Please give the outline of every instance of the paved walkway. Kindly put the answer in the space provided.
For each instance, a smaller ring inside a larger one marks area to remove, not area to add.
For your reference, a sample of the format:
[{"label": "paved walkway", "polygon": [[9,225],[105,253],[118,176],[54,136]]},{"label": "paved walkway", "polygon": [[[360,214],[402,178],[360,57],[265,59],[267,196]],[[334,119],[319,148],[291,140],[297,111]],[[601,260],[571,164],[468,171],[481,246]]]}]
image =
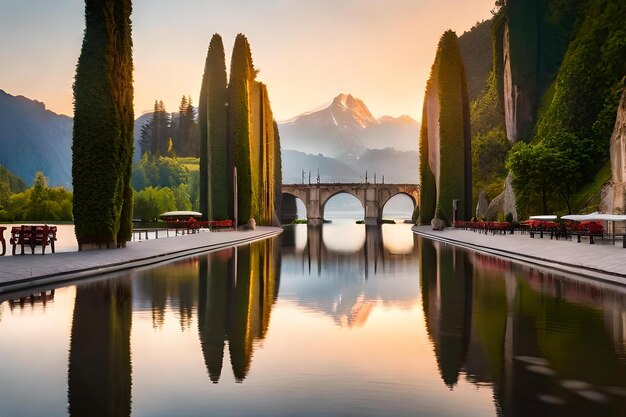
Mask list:
[{"label": "paved walkway", "polygon": [[411,230],[420,235],[471,249],[509,258],[523,262],[534,264],[565,272],[619,284],[626,285],[626,249],[622,248],[622,242],[618,240],[614,246],[611,242],[602,243],[599,238],[594,245],[589,244],[588,237],[581,243],[569,240],[551,240],[548,235],[541,239],[536,234],[534,238],[530,238],[528,234],[521,235],[518,231],[513,235],[487,235],[467,230],[449,228],[442,231],[433,231],[431,226],[414,226]]},{"label": "paved walkway", "polygon": [[0,257],[0,294],[8,292],[47,284],[74,280],[90,276],[108,273],[152,264],[176,258],[251,242],[280,234],[282,229],[274,227],[259,227],[253,231],[208,232],[157,239],[129,242],[126,248],[121,249],[74,252],[52,253],[18,256]]}]

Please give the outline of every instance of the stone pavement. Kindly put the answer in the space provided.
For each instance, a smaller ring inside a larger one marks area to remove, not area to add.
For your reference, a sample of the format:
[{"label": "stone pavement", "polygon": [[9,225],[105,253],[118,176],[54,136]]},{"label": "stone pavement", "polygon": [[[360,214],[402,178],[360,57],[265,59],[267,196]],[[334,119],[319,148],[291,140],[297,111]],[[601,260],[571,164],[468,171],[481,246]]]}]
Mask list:
[{"label": "stone pavement", "polygon": [[220,232],[204,232],[173,237],[129,242],[124,249],[101,250],[78,252],[51,253],[19,256],[0,257],[0,294],[32,287],[78,279],[152,264],[176,258],[238,245],[282,234],[282,229],[275,227],[258,227],[253,231],[248,230]]},{"label": "stone pavement", "polygon": [[535,238],[530,238],[528,234],[523,235],[516,231],[514,235],[499,235],[483,234],[467,230],[448,228],[443,231],[433,231],[431,226],[415,226],[411,229],[419,235],[475,250],[513,259],[519,261],[549,268],[562,272],[601,280],[626,286],[626,249],[622,247],[622,240],[617,240],[614,246],[610,240],[604,242],[600,239],[596,239],[596,244],[591,245],[588,238],[584,238],[580,244],[570,240],[551,240],[548,234],[542,240],[536,233]]}]

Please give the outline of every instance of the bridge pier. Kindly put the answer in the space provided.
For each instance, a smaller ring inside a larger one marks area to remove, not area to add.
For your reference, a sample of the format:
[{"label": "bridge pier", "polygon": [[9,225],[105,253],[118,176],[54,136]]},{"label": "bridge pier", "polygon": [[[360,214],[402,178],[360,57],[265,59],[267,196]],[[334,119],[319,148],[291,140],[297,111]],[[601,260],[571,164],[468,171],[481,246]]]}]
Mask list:
[{"label": "bridge pier", "polygon": [[369,188],[365,190],[365,202],[364,206],[365,210],[365,216],[364,220],[366,226],[376,226],[382,223],[381,214],[381,210],[378,199],[377,190],[373,188]]},{"label": "bridge pier", "polygon": [[310,226],[321,226],[323,223],[323,219],[321,206],[320,201],[320,189],[317,187],[310,187],[308,190],[305,203],[307,208],[307,224]]}]

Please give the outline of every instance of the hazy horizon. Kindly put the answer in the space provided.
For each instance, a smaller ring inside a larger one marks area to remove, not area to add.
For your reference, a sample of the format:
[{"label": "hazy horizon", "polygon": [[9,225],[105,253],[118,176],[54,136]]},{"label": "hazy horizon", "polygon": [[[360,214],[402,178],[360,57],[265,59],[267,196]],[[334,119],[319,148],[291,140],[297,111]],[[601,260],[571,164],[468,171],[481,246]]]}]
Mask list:
[{"label": "hazy horizon", "polygon": [[[425,85],[440,35],[449,28],[461,35],[478,21],[490,18],[494,0],[453,1],[443,0],[435,3],[423,0],[344,0],[339,2],[327,0],[303,3],[286,0],[267,0],[261,5],[244,0],[225,2],[190,0],[177,4],[162,0],[135,0],[132,18],[134,45],[135,111],[137,116],[151,109],[156,99],[163,100],[168,111],[176,111],[182,95],[190,95],[196,105],[209,40],[213,33],[220,33],[225,43],[227,66],[236,33],[244,33],[250,40],[255,67],[260,70],[259,79],[267,84],[275,118],[282,121],[319,107],[340,93],[349,93],[363,100],[376,117],[408,115],[419,121]],[[51,2],[40,0],[0,0],[0,61],[11,64],[0,67],[0,88],[13,95],[22,95],[45,103],[47,108],[59,114],[72,115],[72,85],[84,30],[84,2],[76,0],[58,0]]]}]

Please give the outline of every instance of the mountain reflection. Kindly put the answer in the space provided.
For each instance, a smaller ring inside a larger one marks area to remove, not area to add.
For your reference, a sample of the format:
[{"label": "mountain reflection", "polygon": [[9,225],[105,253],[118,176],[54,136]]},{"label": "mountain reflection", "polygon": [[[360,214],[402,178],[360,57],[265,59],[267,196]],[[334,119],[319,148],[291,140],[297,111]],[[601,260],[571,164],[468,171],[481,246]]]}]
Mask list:
[{"label": "mountain reflection", "polygon": [[76,288],[75,303],[70,345],[68,379],[68,393],[69,415],[76,417],[90,416],[99,417],[115,417],[131,416],[131,371],[130,340],[132,311],[131,304],[131,283],[127,276],[116,279],[80,285]]},{"label": "mountain reflection", "polygon": [[[338,224],[328,224],[321,227],[309,227],[301,225],[286,228],[283,234],[282,245],[283,279],[281,283],[281,299],[289,299],[304,308],[321,312],[331,317],[340,326],[349,328],[363,326],[377,304],[392,305],[402,308],[409,308],[416,303],[419,295],[418,264],[413,235],[407,225],[362,226]],[[390,235],[392,244],[386,245],[385,238]],[[409,239],[396,239],[398,232]],[[302,245],[304,233],[307,242]]]},{"label": "mountain reflection", "polygon": [[550,415],[561,416],[616,415],[626,406],[626,382],[623,377],[626,373],[626,295],[622,292],[559,277],[529,268],[511,264],[504,260],[424,239],[419,239],[420,268],[425,322],[444,384],[453,389],[462,373],[472,383],[493,385],[498,414],[504,416]]}]

